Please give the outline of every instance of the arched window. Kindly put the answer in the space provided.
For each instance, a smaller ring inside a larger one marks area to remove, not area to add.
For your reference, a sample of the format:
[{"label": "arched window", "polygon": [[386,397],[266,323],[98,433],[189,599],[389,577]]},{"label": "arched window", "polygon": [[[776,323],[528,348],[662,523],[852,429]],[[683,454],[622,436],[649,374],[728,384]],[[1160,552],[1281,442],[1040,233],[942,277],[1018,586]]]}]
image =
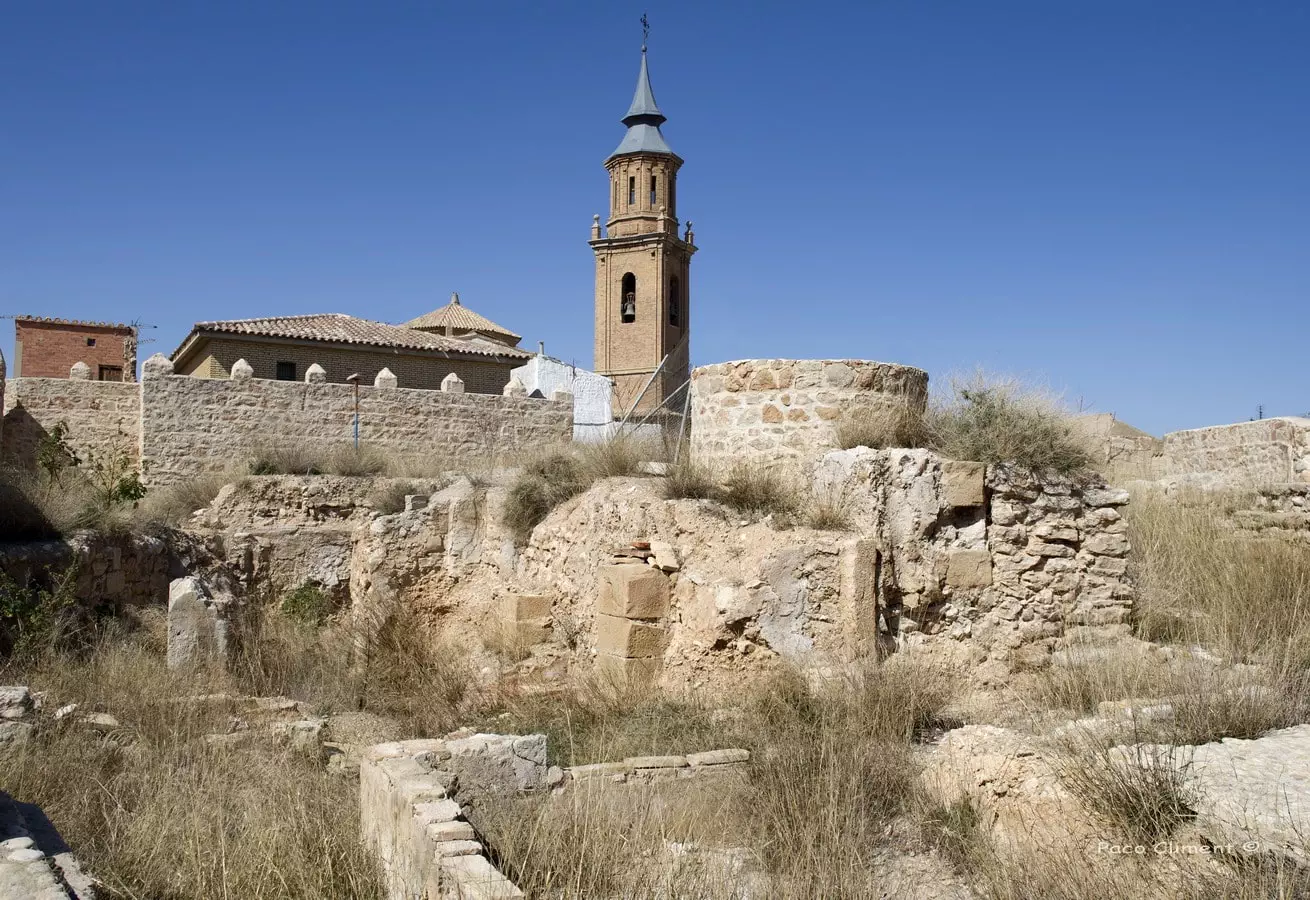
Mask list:
[{"label": "arched window", "polygon": [[680,281],[677,276],[673,276],[670,281],[669,294],[668,309],[669,325],[676,327],[680,327],[681,315],[681,304]]},{"label": "arched window", "polygon": [[636,314],[636,279],[634,273],[627,273],[622,278],[621,287],[620,310],[622,323],[630,323],[635,322]]}]

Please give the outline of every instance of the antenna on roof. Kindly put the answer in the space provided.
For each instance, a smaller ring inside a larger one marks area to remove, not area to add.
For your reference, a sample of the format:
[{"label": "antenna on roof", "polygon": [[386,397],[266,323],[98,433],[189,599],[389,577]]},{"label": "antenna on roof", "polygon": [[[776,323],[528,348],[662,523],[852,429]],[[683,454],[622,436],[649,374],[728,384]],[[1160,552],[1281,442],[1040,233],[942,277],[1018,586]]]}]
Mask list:
[{"label": "antenna on roof", "polygon": [[154,329],[158,327],[157,325],[144,323],[139,318],[131,320],[128,324],[137,331],[137,343],[140,344],[157,342],[155,339],[140,338],[140,332],[143,329]]}]

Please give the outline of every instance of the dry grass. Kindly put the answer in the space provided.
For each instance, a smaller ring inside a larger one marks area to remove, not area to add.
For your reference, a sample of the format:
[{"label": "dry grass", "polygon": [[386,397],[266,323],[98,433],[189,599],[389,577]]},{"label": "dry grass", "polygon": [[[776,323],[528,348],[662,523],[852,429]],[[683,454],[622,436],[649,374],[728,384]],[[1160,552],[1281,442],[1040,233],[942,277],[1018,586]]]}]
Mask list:
[{"label": "dry grass", "polygon": [[230,711],[217,704],[177,703],[177,698],[223,688],[212,676],[180,676],[164,668],[158,634],[129,638],[110,633],[90,654],[79,658],[53,657],[24,676],[33,688],[47,691],[60,702],[77,702],[83,711],[108,710],[124,724],[104,739],[73,725],[45,727],[27,749],[10,756],[0,768],[0,787],[25,801],[39,804],[86,865],[119,897],[254,898],[376,898],[382,896],[376,864],[358,843],[357,785],[331,775],[293,753],[269,749],[226,751],[205,744],[204,734],[225,731]]},{"label": "dry grass", "polygon": [[1093,451],[1055,396],[1017,381],[978,373],[967,378],[953,378],[946,393],[934,399],[924,413],[906,406],[858,411],[838,422],[837,441],[844,450],[859,446],[874,448],[899,447],[925,447],[953,459],[1013,465],[1040,471],[1074,473],[1091,467]]},{"label": "dry grass", "polygon": [[150,490],[140,505],[138,518],[146,522],[155,522],[170,525],[185,525],[196,511],[203,509],[213,502],[219,491],[226,485],[240,480],[244,476],[234,473],[195,476],[184,481]]},{"label": "dry grass", "polygon": [[[707,708],[694,701],[658,695],[620,696],[597,690],[555,699],[553,709],[537,700],[526,711],[513,711],[502,721],[549,733],[552,746],[567,748],[560,761],[568,763],[736,746],[752,750],[750,782],[673,799],[633,793],[628,806],[608,807],[584,795],[565,804],[489,809],[481,823],[504,863],[532,896],[658,896],[735,897],[743,890],[743,882],[719,869],[674,869],[675,890],[666,881],[669,869],[649,865],[670,840],[705,847],[752,847],[769,878],[767,897],[875,897],[878,877],[874,862],[887,845],[889,824],[912,809],[919,788],[910,744],[937,724],[956,686],[952,674],[899,660],[816,688],[795,672],[781,670],[739,694],[735,714]],[[522,718],[546,710],[543,718]]]},{"label": "dry grass", "polygon": [[520,460],[524,472],[510,485],[501,521],[512,530],[517,541],[525,543],[533,530],[556,506],[586,490],[600,478],[637,475],[639,463],[650,460],[659,461],[665,453],[659,443],[621,435],[602,442],[570,444],[530,454]]},{"label": "dry grass", "polygon": [[369,497],[369,505],[380,514],[393,514],[401,512],[405,509],[405,496],[426,493],[418,482],[406,479],[387,481],[377,487]]},{"label": "dry grass", "polygon": [[557,450],[529,459],[524,466],[524,471],[511,485],[507,493],[501,521],[510,528],[520,543],[525,543],[533,530],[555,507],[587,489],[593,481],[583,467],[575,454],[567,450]]},{"label": "dry grass", "polygon": [[796,490],[783,475],[772,469],[753,463],[740,463],[730,470],[723,482],[717,499],[740,514],[751,516],[763,516],[772,515],[786,519],[796,514],[800,505],[800,498]]},{"label": "dry grass", "polygon": [[392,455],[381,449],[367,444],[357,448],[351,444],[338,444],[327,448],[302,445],[275,445],[256,448],[249,462],[249,473],[255,475],[334,475],[356,477],[376,476],[386,474],[392,466]]},{"label": "dry grass", "polygon": [[1117,843],[1150,845],[1170,837],[1178,828],[1194,819],[1198,794],[1192,783],[1189,762],[1184,751],[1169,745],[1145,743],[1150,736],[1143,734],[1126,746],[1111,746],[1088,737],[1075,741],[1070,753],[1056,765],[1062,783],[1088,810],[1110,828]]},{"label": "dry grass", "polygon": [[1071,423],[1069,414],[1050,393],[1025,386],[1014,379],[1000,379],[980,374],[964,379],[953,379],[947,394],[930,405],[925,422],[928,445],[949,458],[995,464],[1011,464],[1039,471],[1070,473],[1088,469],[1093,459],[1090,447]]},{"label": "dry grass", "polygon": [[717,499],[719,491],[718,485],[710,469],[691,460],[690,454],[685,454],[678,462],[671,464],[662,483],[663,493],[666,499]]},{"label": "dry grass", "polygon": [[837,444],[843,449],[866,447],[874,449],[919,447],[926,446],[929,439],[923,412],[902,404],[889,407],[856,410],[843,415],[837,426]]},{"label": "dry grass", "polygon": [[1134,707],[1163,707],[1147,717],[1124,714],[1124,724],[1155,741],[1195,745],[1227,738],[1255,738],[1273,730],[1310,721],[1310,677],[1303,671],[1236,668],[1189,658],[1181,654],[1167,664],[1132,651],[1096,656],[1072,665],[1051,667],[1033,680],[1024,694],[1035,710],[1057,710],[1069,717],[1096,715],[1101,702],[1132,700]]},{"label": "dry grass", "polygon": [[1256,537],[1231,529],[1221,497],[1169,498],[1143,492],[1126,508],[1139,588],[1136,616],[1137,630],[1145,639],[1206,646],[1233,660],[1265,663],[1278,670],[1310,668],[1310,545]]}]

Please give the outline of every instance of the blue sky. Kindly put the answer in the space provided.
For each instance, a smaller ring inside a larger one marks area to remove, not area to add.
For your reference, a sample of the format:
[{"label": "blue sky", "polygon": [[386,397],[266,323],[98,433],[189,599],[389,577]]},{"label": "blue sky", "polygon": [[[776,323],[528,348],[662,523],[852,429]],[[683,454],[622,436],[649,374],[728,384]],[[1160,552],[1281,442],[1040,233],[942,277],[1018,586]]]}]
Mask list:
[{"label": "blue sky", "polygon": [[[641,12],[651,15],[650,66],[669,144],[686,160],[678,187],[681,217],[694,220],[698,246],[691,286],[694,363],[749,357],[861,357],[919,365],[937,380],[974,366],[1025,376],[1155,433],[1247,418],[1310,412],[1310,3],[1090,0],[964,2],[547,4],[0,1],[0,312],[146,322],[144,353],[172,350],[195,320],[334,311],[399,322],[445,303],[450,294],[567,360],[591,364],[593,257],[586,243],[592,214],[606,212],[605,157],[619,141],[638,66]],[[10,356],[13,326],[2,322],[0,346]]]}]

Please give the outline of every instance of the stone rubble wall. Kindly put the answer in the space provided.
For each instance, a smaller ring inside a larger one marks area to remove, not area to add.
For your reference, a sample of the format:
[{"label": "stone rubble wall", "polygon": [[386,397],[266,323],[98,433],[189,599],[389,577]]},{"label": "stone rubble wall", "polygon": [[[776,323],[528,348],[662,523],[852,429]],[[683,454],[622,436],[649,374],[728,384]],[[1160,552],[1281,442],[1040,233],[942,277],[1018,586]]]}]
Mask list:
[{"label": "stone rubble wall", "polygon": [[689,754],[646,757],[630,757],[620,761],[573,766],[562,769],[564,779],[554,793],[561,794],[580,789],[608,789],[616,785],[636,786],[691,779],[702,781],[714,780],[725,776],[741,778],[748,777],[750,752],[743,749],[721,749]]},{"label": "stone rubble wall", "polygon": [[[459,800],[465,781],[480,781],[479,773],[502,771],[509,779],[491,784],[484,780],[482,787],[502,787],[504,793],[518,793],[542,787],[546,773],[544,736],[523,737],[474,735],[470,740],[413,740],[377,745],[365,751],[360,767],[361,840],[377,855],[385,874],[385,897],[389,900],[482,900],[522,897],[523,893],[491,863]],[[472,757],[482,764],[469,779],[467,760]]]},{"label": "stone rubble wall", "polygon": [[1310,542],[1310,483],[1304,484],[1270,485],[1260,488],[1251,496],[1250,508],[1233,510],[1232,515],[1233,523],[1239,528],[1266,536]]},{"label": "stone rubble wall", "polygon": [[116,454],[125,454],[135,463],[139,455],[140,407],[140,389],[138,384],[54,378],[24,378],[9,379],[3,392],[4,411],[3,442],[0,459],[4,464],[24,468],[34,468],[40,442],[60,423],[66,423],[68,430],[66,440],[82,458],[105,460]]},{"label": "stone rubble wall", "polygon": [[450,481],[450,477],[415,479],[383,479],[330,476],[245,476],[221,489],[209,506],[195,514],[186,527],[193,532],[209,537],[221,535],[225,561],[238,574],[247,591],[275,596],[307,583],[325,592],[334,607],[346,607],[350,599],[351,563],[358,531],[374,519],[378,494],[397,484],[426,498]]},{"label": "stone rubble wall", "polygon": [[107,535],[81,531],[68,539],[0,545],[0,571],[20,585],[36,584],[46,586],[72,566],[76,566],[75,597],[88,607],[120,609],[124,607],[164,603],[167,599],[173,564],[173,554],[166,542],[156,537],[141,534]]},{"label": "stone rubble wall", "polygon": [[816,469],[815,490],[819,494],[843,490],[856,528],[880,547],[882,567],[876,588],[881,629],[905,648],[922,647],[954,654],[982,680],[1002,677],[1014,667],[1045,665],[1054,649],[1072,641],[1107,641],[1127,634],[1134,593],[1127,577],[1127,527],[1118,510],[1129,501],[1127,491],[1108,489],[1100,478],[1039,477],[1022,470],[948,460],[926,450],[856,448],[827,454]]},{"label": "stone rubble wall", "polygon": [[844,417],[852,418],[878,410],[904,407],[921,414],[927,402],[928,373],[908,366],[861,360],[759,360],[721,363],[697,368],[691,374],[691,459],[723,472],[742,462],[807,476],[811,467],[825,451],[838,448],[838,427]]},{"label": "stone rubble wall", "polygon": [[1163,454],[1157,478],[1204,488],[1238,488],[1290,483],[1310,484],[1310,418],[1280,417],[1248,422],[1175,432],[1165,435]]},{"label": "stone rubble wall", "polygon": [[[259,445],[330,448],[344,446],[352,441],[355,393],[351,385],[271,381],[256,379],[212,380],[167,374],[168,361],[157,357],[147,362],[142,383],[142,459],[149,482],[164,485],[201,473],[231,470],[235,455]],[[399,454],[451,460],[494,457],[533,447],[572,440],[572,401],[368,386],[359,388],[360,443]]]}]

